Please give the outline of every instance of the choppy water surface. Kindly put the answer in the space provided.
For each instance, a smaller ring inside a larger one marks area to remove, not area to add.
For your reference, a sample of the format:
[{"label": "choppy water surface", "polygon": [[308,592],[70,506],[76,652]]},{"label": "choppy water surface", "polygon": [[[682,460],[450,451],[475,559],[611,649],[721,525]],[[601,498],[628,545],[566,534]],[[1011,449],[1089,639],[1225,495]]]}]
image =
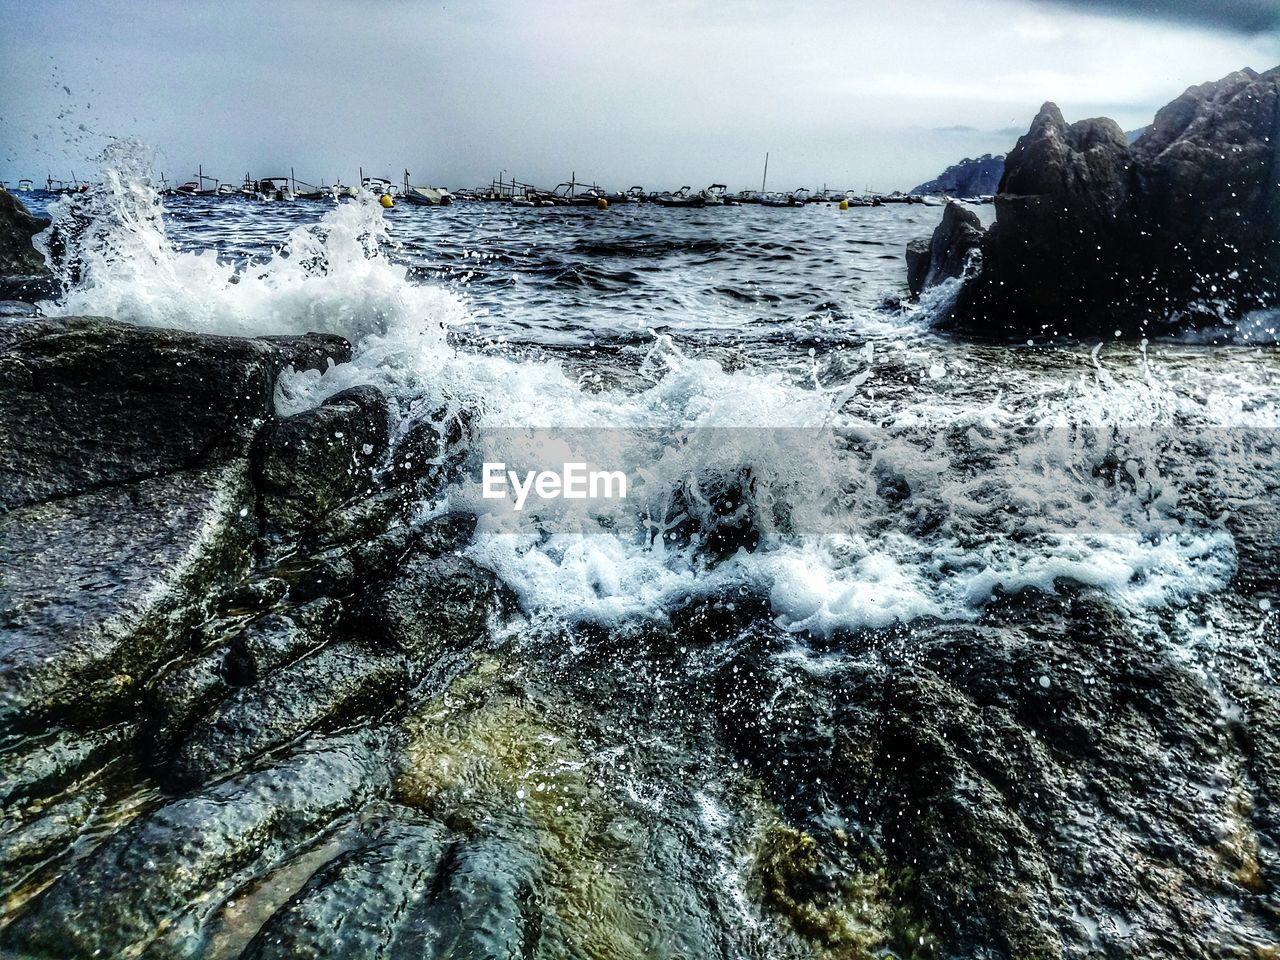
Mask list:
[{"label": "choppy water surface", "polygon": [[819,634],[930,617],[967,618],[1000,592],[1073,580],[1104,591],[1136,612],[1176,609],[1223,589],[1237,568],[1234,542],[1222,519],[1234,501],[1260,495],[1274,482],[1269,434],[1280,414],[1280,371],[1274,347],[1125,342],[972,344],[931,333],[928,306],[902,308],[905,243],[932,230],[940,208],[925,206],[665,209],[647,205],[594,209],[522,209],[475,203],[444,208],[169,198],[161,220],[151,192],[122,174],[84,217],[104,227],[84,247],[85,275],[60,309],[219,332],[250,333],[320,330],[342,333],[358,345],[354,364],[294,379],[280,400],[287,412],[354,382],[373,380],[397,395],[407,423],[442,410],[467,411],[477,435],[508,428],[609,428],[625,435],[609,449],[646,475],[627,503],[586,516],[587,539],[537,522],[484,539],[474,552],[518,593],[529,615],[556,623],[657,616],[691,597],[741,588],[765,593],[784,626]]}]

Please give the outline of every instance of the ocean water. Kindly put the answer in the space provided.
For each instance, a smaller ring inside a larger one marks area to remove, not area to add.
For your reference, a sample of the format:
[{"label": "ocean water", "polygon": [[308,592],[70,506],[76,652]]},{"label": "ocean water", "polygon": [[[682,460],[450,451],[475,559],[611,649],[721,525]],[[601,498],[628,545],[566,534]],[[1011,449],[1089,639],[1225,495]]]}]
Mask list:
[{"label": "ocean water", "polygon": [[360,202],[260,202],[158,197],[143,160],[122,150],[108,167],[104,187],[86,200],[55,202],[52,215],[75,218],[80,269],[67,296],[46,312],[107,315],[131,322],[229,334],[332,332],[348,336],[357,349],[353,363],[285,378],[277,400],[281,413],[295,412],[355,383],[375,383],[395,398],[402,434],[421,419],[462,418],[472,431],[472,470],[497,449],[522,470],[573,456],[633,476],[627,500],[504,517],[463,482],[421,506],[422,516],[456,508],[481,512],[481,532],[470,553],[511,587],[534,628],[660,618],[693,598],[742,592],[765,598],[780,627],[816,638],[921,619],[973,619],[1000,593],[1070,584],[1099,592],[1177,644],[1215,649],[1198,612],[1225,592],[1240,567],[1232,510],[1274,495],[1280,361],[1266,317],[1233,343],[1148,342],[1117,339],[984,345],[940,335],[929,324],[943,287],[920,305],[905,305],[904,245],[933,229],[942,208],[927,206],[667,209],[653,206],[525,209],[473,202],[435,209]]}]

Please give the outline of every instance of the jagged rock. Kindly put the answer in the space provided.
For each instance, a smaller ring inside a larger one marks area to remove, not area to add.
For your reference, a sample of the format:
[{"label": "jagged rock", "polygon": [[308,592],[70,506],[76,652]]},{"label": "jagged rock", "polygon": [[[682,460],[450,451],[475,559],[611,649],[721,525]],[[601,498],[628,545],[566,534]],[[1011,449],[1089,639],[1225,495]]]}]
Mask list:
[{"label": "jagged rock", "polygon": [[168,666],[147,686],[146,698],[152,723],[150,732],[154,748],[166,754],[188,730],[194,719],[229,693],[226,672],[227,648],[221,645]]},{"label": "jagged rock", "polygon": [[278,420],[264,432],[259,455],[259,478],[262,490],[261,511],[268,528],[284,533],[304,533],[330,512],[357,495],[372,492],[375,467],[385,458],[389,442],[389,413],[386,399],[375,387],[363,386],[345,390],[329,398],[320,407]]},{"label": "jagged rock", "polygon": [[113,709],[132,701],[138,689],[160,665],[181,650],[186,628],[209,615],[212,598],[244,573],[250,558],[247,547],[255,531],[251,515],[252,495],[246,463],[234,461],[221,466],[188,470],[8,511],[0,519],[0,667],[0,731],[15,726],[38,728],[56,717],[78,722],[109,718]]},{"label": "jagged rock", "polygon": [[171,767],[173,781],[183,784],[203,784],[236,768],[248,760],[311,730],[339,727],[392,702],[403,693],[405,675],[403,658],[392,655],[374,655],[354,643],[340,642],[287,665],[262,678],[257,684],[235,690],[204,720],[197,724],[177,752]]},{"label": "jagged rock", "polygon": [[57,958],[144,954],[157,958],[195,957],[203,951],[203,924],[214,911],[249,882],[318,840],[337,821],[349,816],[386,788],[389,773],[378,755],[384,739],[380,732],[366,730],[312,743],[280,764],[227,780],[200,793],[168,803],[114,834],[91,855],[72,864],[15,922],[0,932],[0,945],[23,956]]},{"label": "jagged rock", "polygon": [[0,323],[0,484],[0,510],[146,478],[242,455],[259,423],[270,415],[276,361],[274,349],[256,340],[199,335],[177,331],[137,327],[100,318],[76,317]]},{"label": "jagged rock", "polygon": [[32,245],[32,237],[48,227],[48,219],[33,216],[18,197],[0,188],[0,300],[14,300],[32,302],[57,296],[58,286],[42,256]]},{"label": "jagged rock", "polygon": [[298,371],[314,370],[324,373],[331,365],[350,362],[353,355],[352,344],[340,335],[311,332],[304,335],[271,335],[255,338],[270,345],[275,349],[280,368],[290,367]]},{"label": "jagged rock", "polygon": [[442,556],[417,555],[405,562],[390,583],[373,604],[372,616],[386,640],[394,648],[408,653],[415,662],[430,662],[447,653],[463,650],[479,641],[484,635],[495,593],[495,577],[466,557],[447,554]]},{"label": "jagged rock", "polygon": [[89,731],[56,730],[29,739],[19,746],[5,751],[3,768],[0,772],[0,809],[23,802],[44,800],[103,766],[106,762],[122,753],[131,740],[137,728],[131,722]]},{"label": "jagged rock", "polygon": [[996,202],[997,219],[982,241],[982,272],[966,283],[940,326],[988,336],[1065,335],[1088,336],[1165,331],[1242,316],[1252,310],[1276,305],[1280,292],[1280,67],[1263,74],[1244,69],[1213,83],[1195,86],[1160,111],[1154,123],[1131,145],[1116,123],[1101,118],[1067,125],[1055,105],[1047,103],[1008,157]]},{"label": "jagged rock", "polygon": [[36,317],[40,315],[38,307],[31,303],[15,300],[0,300],[0,318],[23,318]]},{"label": "jagged rock", "polygon": [[907,249],[908,286],[912,295],[917,296],[924,290],[948,279],[962,276],[973,252],[980,250],[984,230],[976,213],[954,201],[947,204],[941,221],[930,239],[912,240]]}]

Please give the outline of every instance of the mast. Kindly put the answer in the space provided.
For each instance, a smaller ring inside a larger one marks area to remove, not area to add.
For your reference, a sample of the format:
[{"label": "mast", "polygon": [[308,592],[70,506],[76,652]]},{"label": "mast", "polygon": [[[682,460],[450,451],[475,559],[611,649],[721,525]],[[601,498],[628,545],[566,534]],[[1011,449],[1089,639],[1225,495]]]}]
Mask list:
[{"label": "mast", "polygon": [[761,194],[763,195],[765,191],[767,179],[767,172],[768,166],[769,154],[767,151],[764,163],[764,170],[762,180]]}]

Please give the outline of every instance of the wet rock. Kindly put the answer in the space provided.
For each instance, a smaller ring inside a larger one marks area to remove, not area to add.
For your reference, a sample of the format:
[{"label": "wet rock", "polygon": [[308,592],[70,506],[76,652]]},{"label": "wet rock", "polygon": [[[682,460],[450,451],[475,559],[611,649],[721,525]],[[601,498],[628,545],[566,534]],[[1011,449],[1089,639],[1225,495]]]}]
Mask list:
[{"label": "wet rock", "polygon": [[161,754],[167,754],[186,733],[195,719],[224,697],[229,691],[226,665],[227,647],[219,646],[168,666],[147,686],[146,698],[151,725],[150,731],[151,743]]},{"label": "wet rock", "polygon": [[0,935],[2,947],[31,957],[108,956],[142,953],[157,959],[200,956],[206,919],[240,888],[301,849],[315,843],[336,822],[348,817],[386,788],[387,772],[377,755],[382,745],[380,733],[366,731],[315,742],[280,764],[242,775],[195,795],[170,802],[115,834],[90,856],[72,865]]},{"label": "wet rock", "polygon": [[[725,676],[742,695],[725,701],[729,731],[742,756],[771,788],[788,816],[827,837],[838,827],[882,869],[911,878],[898,889],[903,907],[920,913],[949,954],[995,957],[1218,956],[1267,942],[1268,910],[1255,897],[1259,879],[1257,827],[1246,813],[1265,791],[1226,721],[1224,705],[1201,674],[1130,631],[1105,603],[1083,598],[1024,597],[993,609],[982,624],[915,627],[828,661],[819,675],[788,658],[772,657],[772,665]],[[1249,716],[1267,715],[1255,698]],[[745,703],[769,704],[752,715]]]},{"label": "wet rock", "polygon": [[1055,105],[1047,103],[1008,157],[996,202],[997,220],[982,240],[982,272],[967,282],[941,325],[987,336],[1065,335],[1090,336],[1174,330],[1222,320],[1275,304],[1280,290],[1280,188],[1274,172],[1280,159],[1275,117],[1280,109],[1280,67],[1261,75],[1246,69],[1189,90],[1158,113],[1155,122],[1130,146],[1119,126],[1104,118],[1067,125]]},{"label": "wet rock", "polygon": [[271,607],[284,598],[288,592],[288,583],[275,575],[247,581],[237,585],[225,594],[221,602],[222,606],[231,610],[239,610],[251,612],[258,612]]},{"label": "wet rock", "polygon": [[335,634],[341,611],[341,604],[330,598],[319,598],[295,610],[291,616],[271,614],[253,621],[231,641],[226,658],[226,676],[231,683],[240,686],[251,685],[272,671],[327,643]]},{"label": "wet rock", "polygon": [[287,335],[265,336],[257,338],[275,349],[278,369],[291,368],[298,371],[313,371],[324,372],[332,365],[350,362],[353,355],[352,345],[346,338],[333,334],[324,334],[312,332],[304,335]]},{"label": "wet rock", "polygon": [[7,821],[0,829],[0,890],[7,894],[23,880],[25,870],[70,848],[101,803],[101,795],[93,791],[86,791],[53,803],[26,821],[17,825]]},{"label": "wet rock", "polygon": [[431,895],[438,862],[443,850],[442,829],[436,824],[410,821],[385,824],[373,841],[335,859],[309,880],[303,889],[270,918],[242,955],[245,960],[319,960],[333,956],[338,943],[344,957],[356,960],[408,955],[396,941],[412,922],[414,914]]},{"label": "wet rock", "polygon": [[0,324],[0,420],[4,422],[5,443],[0,445],[0,509],[7,509],[224,460],[244,453],[258,423],[269,415],[274,378],[272,350],[258,341],[131,326],[99,318],[58,318]]},{"label": "wet rock", "polygon": [[489,612],[495,596],[495,576],[467,558],[455,555],[435,557],[418,555],[403,564],[394,579],[373,603],[372,616],[387,643],[411,656],[415,662],[431,662],[446,653],[465,649],[479,642],[485,635]]},{"label": "wet rock", "polygon": [[284,533],[302,533],[340,505],[358,495],[372,493],[375,467],[385,458],[389,441],[389,412],[386,398],[373,387],[355,387],[332,396],[319,407],[277,421],[264,431],[259,456],[259,479],[262,491],[260,508],[268,528]]},{"label": "wet rock", "polygon": [[56,730],[26,739],[0,753],[0,809],[26,802],[40,801],[49,798],[92,773],[128,748],[136,731],[134,724],[126,723],[87,732]]},{"label": "wet rock", "polygon": [[33,246],[32,238],[50,225],[47,219],[33,216],[16,196],[0,188],[0,300],[13,299],[32,301],[56,296],[57,286],[43,257]]},{"label": "wet rock", "polygon": [[[537,955],[544,923],[548,925],[540,895],[542,880],[537,848],[533,842],[519,843],[521,831],[505,829],[500,837],[492,825],[486,835],[450,845],[439,865],[435,894],[407,931],[402,932],[397,944],[409,956],[419,956],[511,960]],[[562,947],[560,954],[550,950],[551,955],[573,955]]]},{"label": "wet rock", "polygon": [[953,200],[947,204],[942,219],[929,240],[912,240],[907,249],[908,286],[912,295],[917,296],[924,290],[948,279],[962,277],[972,254],[980,249],[984,230],[977,214]]},{"label": "wet rock", "polygon": [[57,717],[81,723],[120,719],[113,712],[133,699],[158,666],[181,651],[187,627],[206,618],[213,598],[242,575],[248,562],[247,546],[255,531],[248,514],[252,500],[245,463],[186,471],[0,513],[0,606],[0,729],[39,727]]},{"label": "wet rock", "polygon": [[40,310],[33,303],[15,300],[0,300],[0,318],[28,318],[40,316]]},{"label": "wet rock", "polygon": [[269,750],[282,745],[308,731],[336,728],[360,719],[396,700],[403,693],[405,674],[402,657],[372,654],[354,643],[338,643],[289,664],[262,678],[256,685],[235,690],[206,719],[197,724],[177,752],[169,771],[174,782],[189,785],[206,783]]}]

